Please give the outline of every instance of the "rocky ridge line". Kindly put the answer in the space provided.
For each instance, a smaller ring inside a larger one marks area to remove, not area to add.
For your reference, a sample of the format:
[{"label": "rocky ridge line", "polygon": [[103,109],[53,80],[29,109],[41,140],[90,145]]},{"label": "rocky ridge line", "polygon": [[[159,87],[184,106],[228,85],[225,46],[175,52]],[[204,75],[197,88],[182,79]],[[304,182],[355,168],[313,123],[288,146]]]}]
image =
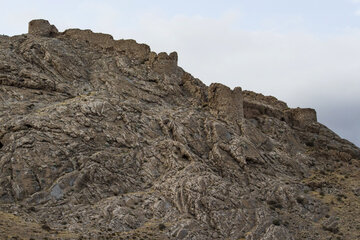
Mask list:
[{"label": "rocky ridge line", "polygon": [[[16,226],[0,228],[0,238],[69,239],[251,239],[357,239],[360,228],[357,220],[360,213],[359,186],[360,151],[355,145],[341,138],[317,121],[315,109],[292,109],[277,99],[237,88],[231,89],[219,83],[210,84],[209,88],[177,65],[177,52],[154,54],[146,44],[139,44],[132,40],[114,40],[112,36],[87,30],[71,29],[60,32],[46,20],[34,20],[29,23],[29,33],[15,37],[0,36],[0,215],[4,217],[0,222],[1,226]],[[25,221],[30,227],[23,230],[15,225],[23,226]]]}]

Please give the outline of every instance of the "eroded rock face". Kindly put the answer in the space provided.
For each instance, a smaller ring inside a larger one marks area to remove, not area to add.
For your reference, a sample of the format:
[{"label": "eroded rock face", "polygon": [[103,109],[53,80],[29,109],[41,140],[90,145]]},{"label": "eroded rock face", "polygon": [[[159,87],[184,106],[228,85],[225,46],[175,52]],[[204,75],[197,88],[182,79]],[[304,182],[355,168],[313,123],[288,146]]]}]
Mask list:
[{"label": "eroded rock face", "polygon": [[29,23],[28,29],[28,33],[32,35],[46,37],[50,37],[55,36],[58,32],[57,28],[53,25],[49,25],[51,24],[46,20],[40,19],[36,19],[38,20],[33,20],[30,22]]},{"label": "eroded rock face", "polygon": [[94,33],[90,30],[70,29],[63,32],[63,37],[80,41],[95,46],[100,47],[104,49],[113,50],[120,52],[124,52],[127,56],[134,60],[138,62],[143,62],[149,59],[150,49],[146,44],[139,44],[135,42],[137,41],[131,40],[114,40],[112,36],[108,34],[98,33]]},{"label": "eroded rock face", "polygon": [[298,108],[294,109],[291,109],[287,111],[286,112],[287,118],[290,124],[294,126],[300,127],[302,128],[313,123],[316,123],[317,121],[317,117],[316,112],[314,109],[308,108]]},{"label": "eroded rock face", "polygon": [[114,40],[110,35],[75,29],[57,33],[46,20],[36,20],[30,26],[28,35],[10,37],[0,36],[0,221],[1,227],[0,238],[47,239],[242,239],[250,240],[282,239],[326,239],[330,238],[358,239],[360,226],[357,220],[360,213],[359,186],[360,150],[316,121],[316,112],[311,109],[291,109],[275,98],[218,84],[207,86],[177,66],[177,53],[153,53],[146,44],[139,44],[132,40]]},{"label": "eroded rock face", "polygon": [[212,113],[222,119],[239,120],[243,119],[243,104],[242,91],[240,87],[236,87],[233,91],[230,88],[219,83],[214,83],[210,85],[208,91],[208,95],[209,105]]},{"label": "eroded rock face", "polygon": [[172,73],[176,73],[177,67],[178,56],[176,52],[173,52],[168,55],[167,53],[163,52],[157,54],[153,52],[152,52],[150,56],[149,63],[149,67],[151,68],[158,73],[167,73],[171,74]]}]

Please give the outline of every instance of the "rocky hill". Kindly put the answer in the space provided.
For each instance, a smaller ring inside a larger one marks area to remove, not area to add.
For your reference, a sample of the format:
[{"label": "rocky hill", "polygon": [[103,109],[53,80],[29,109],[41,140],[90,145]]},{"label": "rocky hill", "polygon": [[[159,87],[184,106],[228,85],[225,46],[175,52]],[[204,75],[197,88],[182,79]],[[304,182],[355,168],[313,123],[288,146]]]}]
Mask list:
[{"label": "rocky hill", "polygon": [[248,240],[343,239],[360,240],[360,149],[337,135],[317,121],[315,109],[293,109],[275,98],[236,88],[232,90],[218,82],[207,86],[177,65],[177,53],[153,53],[146,44],[139,44],[133,40],[114,40],[112,36],[87,30],[71,29],[60,32],[46,20],[34,20],[29,23],[29,33],[11,37],[0,35],[0,239],[244,239]]}]

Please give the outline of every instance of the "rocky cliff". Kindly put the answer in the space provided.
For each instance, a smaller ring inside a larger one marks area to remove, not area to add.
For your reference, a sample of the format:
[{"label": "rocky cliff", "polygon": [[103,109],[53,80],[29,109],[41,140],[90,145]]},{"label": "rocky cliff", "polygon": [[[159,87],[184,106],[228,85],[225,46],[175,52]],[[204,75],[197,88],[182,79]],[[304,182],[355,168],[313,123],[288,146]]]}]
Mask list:
[{"label": "rocky cliff", "polygon": [[355,145],[341,138],[319,122],[313,109],[292,109],[277,99],[237,88],[231,89],[216,82],[208,87],[178,66],[176,53],[153,53],[146,44],[139,44],[132,40],[114,40],[112,36],[87,30],[71,29],[61,32],[44,20],[34,20],[29,23],[29,34],[10,37],[0,35],[0,239],[244,239],[248,240],[293,239],[360,239],[360,151]]}]

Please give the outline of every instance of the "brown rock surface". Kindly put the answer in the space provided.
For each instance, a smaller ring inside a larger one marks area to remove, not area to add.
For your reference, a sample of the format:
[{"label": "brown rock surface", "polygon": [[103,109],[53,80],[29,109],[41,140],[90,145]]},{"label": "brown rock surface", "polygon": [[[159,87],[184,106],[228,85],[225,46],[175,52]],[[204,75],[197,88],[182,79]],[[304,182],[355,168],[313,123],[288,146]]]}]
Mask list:
[{"label": "brown rock surface", "polygon": [[74,29],[59,33],[45,20],[36,20],[29,28],[29,34],[11,37],[0,36],[0,239],[244,239],[248,240],[293,239],[360,239],[360,207],[359,188],[360,150],[355,145],[341,138],[317,121],[315,111],[311,109],[291,109],[277,99],[237,88],[233,90],[220,84],[212,84],[209,88],[177,66],[177,54],[153,53],[146,44],[139,44],[132,40],[115,40],[109,35]]},{"label": "brown rock surface", "polygon": [[28,29],[28,33],[37,36],[50,37],[55,36],[58,32],[57,28],[53,25],[49,25],[51,24],[46,20],[40,19],[36,19],[38,20],[33,20],[30,22],[29,23]]},{"label": "brown rock surface", "polygon": [[242,120],[243,116],[243,105],[242,90],[239,86],[232,90],[230,88],[219,83],[214,83],[210,85],[208,92],[208,98],[210,110],[213,115],[217,116],[221,119]]}]

